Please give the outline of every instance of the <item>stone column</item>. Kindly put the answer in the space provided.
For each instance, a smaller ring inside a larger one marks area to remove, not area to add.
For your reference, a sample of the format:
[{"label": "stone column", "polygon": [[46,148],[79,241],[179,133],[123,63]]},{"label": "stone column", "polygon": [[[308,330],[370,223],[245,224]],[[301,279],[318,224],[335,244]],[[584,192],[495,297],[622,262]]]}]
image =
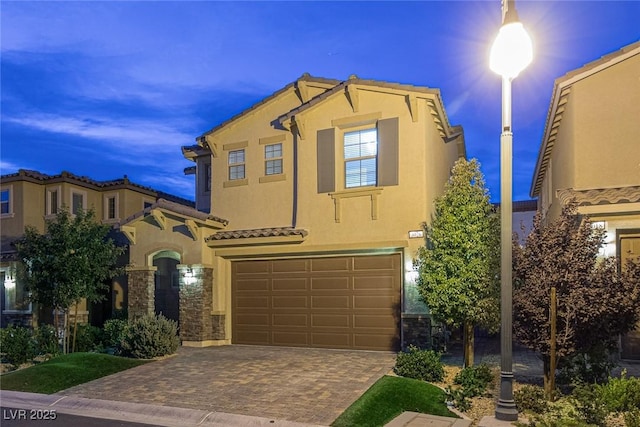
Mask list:
[{"label": "stone column", "polygon": [[197,346],[213,345],[215,341],[224,340],[224,315],[212,315],[213,301],[214,268],[200,264],[186,265],[177,265],[179,272],[180,298],[180,336],[184,345]]},{"label": "stone column", "polygon": [[155,315],[155,273],[158,267],[139,267],[129,266],[125,268],[128,278],[128,319],[132,319],[146,315]]}]

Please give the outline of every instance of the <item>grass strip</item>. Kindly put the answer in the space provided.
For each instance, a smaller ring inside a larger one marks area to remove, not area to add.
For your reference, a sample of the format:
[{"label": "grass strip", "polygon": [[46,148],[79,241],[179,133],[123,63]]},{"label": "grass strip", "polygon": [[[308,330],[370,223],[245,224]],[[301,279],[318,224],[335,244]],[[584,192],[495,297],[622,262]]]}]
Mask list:
[{"label": "grass strip", "polygon": [[106,354],[94,353],[74,353],[58,356],[45,362],[20,370],[4,374],[0,378],[0,389],[38,393],[50,394],[109,375],[147,363],[149,361],[119,357]]},{"label": "grass strip", "polygon": [[383,426],[404,411],[410,411],[435,415],[460,418],[447,409],[444,392],[437,387],[422,381],[400,377],[385,376],[380,379],[331,424],[335,427],[368,427]]}]

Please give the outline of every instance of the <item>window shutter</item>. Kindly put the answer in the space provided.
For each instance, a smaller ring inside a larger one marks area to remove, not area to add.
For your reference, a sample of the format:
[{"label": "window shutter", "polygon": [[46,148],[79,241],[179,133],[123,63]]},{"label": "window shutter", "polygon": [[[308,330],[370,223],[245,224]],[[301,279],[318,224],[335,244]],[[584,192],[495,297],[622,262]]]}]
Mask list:
[{"label": "window shutter", "polygon": [[326,193],[335,191],[335,130],[331,128],[317,131],[317,189],[318,193]]},{"label": "window shutter", "polygon": [[377,125],[378,129],[378,186],[385,186],[398,185],[399,141],[399,122],[398,117],[394,118],[379,120]]}]

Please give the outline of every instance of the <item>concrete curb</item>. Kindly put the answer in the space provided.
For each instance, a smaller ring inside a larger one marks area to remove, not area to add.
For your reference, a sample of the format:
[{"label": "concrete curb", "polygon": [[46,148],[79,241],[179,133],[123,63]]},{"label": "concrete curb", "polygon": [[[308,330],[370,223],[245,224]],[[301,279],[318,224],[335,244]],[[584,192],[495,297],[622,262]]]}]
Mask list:
[{"label": "concrete curb", "polygon": [[0,404],[5,407],[24,409],[52,409],[60,413],[98,418],[141,423],[171,427],[220,426],[239,427],[245,426],[250,427],[268,426],[289,427],[323,427],[316,425],[306,424],[290,421],[209,411],[115,401],[85,398],[72,396],[50,395],[0,390]]}]

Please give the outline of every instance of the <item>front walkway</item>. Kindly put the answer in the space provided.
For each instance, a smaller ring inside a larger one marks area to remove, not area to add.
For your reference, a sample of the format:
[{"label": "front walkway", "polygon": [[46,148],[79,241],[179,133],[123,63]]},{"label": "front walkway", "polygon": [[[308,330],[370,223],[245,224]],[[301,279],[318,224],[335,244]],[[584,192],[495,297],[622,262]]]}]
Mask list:
[{"label": "front walkway", "polygon": [[395,361],[395,354],[386,352],[352,351],[235,345],[222,347],[196,348],[181,347],[176,356],[144,365],[62,391],[61,395],[159,405],[254,416],[316,424],[328,425],[368,389],[379,378],[390,371]]}]

